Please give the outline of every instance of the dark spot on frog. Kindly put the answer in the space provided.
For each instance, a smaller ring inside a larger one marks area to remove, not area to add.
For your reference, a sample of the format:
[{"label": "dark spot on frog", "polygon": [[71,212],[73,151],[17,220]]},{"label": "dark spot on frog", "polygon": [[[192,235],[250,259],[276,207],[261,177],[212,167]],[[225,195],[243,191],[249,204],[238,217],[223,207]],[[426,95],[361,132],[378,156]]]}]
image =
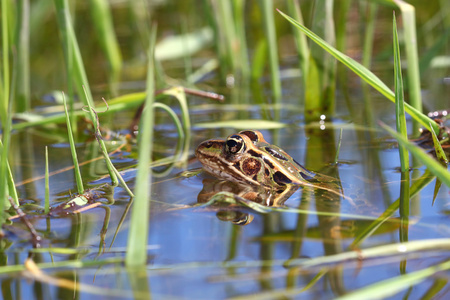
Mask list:
[{"label": "dark spot on frog", "polygon": [[256,152],[257,151],[252,150],[248,150],[247,153],[248,153],[252,156],[256,157],[260,157],[261,159],[262,155],[261,154]]},{"label": "dark spot on frog", "polygon": [[259,160],[252,158],[248,158],[243,161],[241,165],[242,167],[242,171],[247,175],[252,175],[256,174],[260,171],[261,167],[261,163]]},{"label": "dark spot on frog", "polygon": [[273,174],[273,179],[277,184],[282,185],[289,184],[293,182],[285,175],[279,171],[278,171]]},{"label": "dark spot on frog", "polygon": [[273,169],[274,167],[273,163],[268,160],[268,159],[264,157],[263,159],[265,164],[269,166],[269,167]]},{"label": "dark spot on frog", "polygon": [[274,157],[285,161],[288,161],[288,159],[281,154],[279,153],[275,150],[269,147],[264,147],[265,150]]},{"label": "dark spot on frog", "polygon": [[251,178],[255,181],[258,181],[257,174],[256,174]]},{"label": "dark spot on frog", "polygon": [[258,141],[258,137],[257,134],[252,131],[243,131],[239,133],[245,135],[248,137],[249,137],[252,142],[256,142]]},{"label": "dark spot on frog", "polygon": [[270,175],[270,172],[268,168],[265,168],[265,175],[268,176]]},{"label": "dark spot on frog", "polygon": [[233,164],[234,167],[239,170],[240,168],[239,162],[237,162]]}]

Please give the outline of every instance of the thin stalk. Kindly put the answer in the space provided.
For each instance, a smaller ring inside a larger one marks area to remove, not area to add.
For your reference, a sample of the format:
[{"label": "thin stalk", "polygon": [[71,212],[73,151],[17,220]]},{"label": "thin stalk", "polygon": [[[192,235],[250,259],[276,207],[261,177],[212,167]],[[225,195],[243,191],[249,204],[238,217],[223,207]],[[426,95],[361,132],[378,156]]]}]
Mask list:
[{"label": "thin stalk", "polygon": [[[293,33],[298,54],[299,55],[300,67],[302,74],[303,82],[306,89],[307,75],[309,67],[309,59],[310,53],[307,41],[306,35],[302,32],[294,28]],[[299,23],[304,24],[302,13],[301,13],[299,1],[295,0],[287,0],[288,7],[288,11]]]},{"label": "thin stalk", "polygon": [[279,103],[281,99],[281,83],[279,70],[278,51],[278,45],[276,37],[274,17],[273,14],[274,10],[272,1],[268,1],[260,0],[260,5],[262,9],[263,15],[263,21],[267,39],[268,41],[268,45],[269,63],[271,74],[272,93],[273,97],[273,103]]},{"label": "thin stalk", "polygon": [[9,2],[10,1],[4,0],[1,3],[2,13],[1,11],[2,23],[2,46],[3,58],[3,92],[2,97],[0,100],[0,119],[2,126],[2,143],[0,140],[0,148],[1,152],[0,163],[0,213],[2,213],[4,208],[9,208],[11,204],[8,200],[9,196],[13,198],[15,204],[19,206],[18,198],[13,179],[11,170],[8,161],[8,156],[10,140],[11,124],[11,117],[12,117],[10,101],[10,84],[9,61],[9,26],[8,22]]},{"label": "thin stalk", "polygon": [[[394,12],[393,19],[393,37],[394,59],[394,67],[395,89],[395,101],[396,123],[397,131],[407,140],[407,127],[405,115],[404,102],[403,82],[402,77],[400,55],[396,22],[395,14]],[[409,169],[409,154],[406,148],[399,144],[399,149],[401,169],[402,172],[407,172]]]},{"label": "thin stalk", "polygon": [[84,193],[84,188],[78,161],[77,156],[75,144],[72,132],[71,125],[71,121],[69,117],[69,113],[67,107],[65,97],[63,92],[63,102],[65,111],[66,119],[67,130],[68,132],[68,137],[73,161],[75,176],[77,187],[78,192],[80,195]]},{"label": "thin stalk", "polygon": [[335,166],[336,165],[338,164],[338,160],[341,146],[343,130],[341,127],[340,131],[338,143],[335,157],[334,162]]},{"label": "thin stalk", "polygon": [[[60,30],[62,37],[68,39],[67,46],[68,44],[73,54],[73,68],[76,86],[80,95],[84,95],[81,98],[84,104],[90,107],[88,112],[91,120],[95,125],[97,121],[96,116],[93,108],[95,108],[92,98],[92,94],[90,89],[77,40],[73,28],[67,0],[54,0],[57,9],[57,13]],[[107,163],[107,166],[111,179],[113,185],[118,185],[119,181],[118,180],[117,171],[115,171],[112,164]],[[103,153],[107,153],[106,147],[102,139],[99,143]],[[62,44],[66,46],[66,43]]]},{"label": "thin stalk", "polygon": [[44,210],[45,214],[48,214],[50,210],[49,191],[49,173],[48,154],[48,148],[46,145],[45,150],[45,203]]},{"label": "thin stalk", "polygon": [[91,7],[91,11],[93,19],[93,23],[97,31],[97,35],[102,49],[106,56],[110,70],[109,75],[110,87],[113,95],[117,95],[117,86],[122,66],[122,58],[119,45],[115,34],[109,5],[107,0],[90,0]]},{"label": "thin stalk", "polygon": [[[310,62],[308,74],[308,81],[305,100],[305,117],[308,122],[313,121],[317,121],[322,114],[329,115],[334,113],[335,101],[335,87],[336,61],[319,47],[321,46],[313,43],[310,47]],[[331,45],[335,44],[335,33],[333,18],[333,0],[316,0],[314,7],[314,12],[312,30],[322,36],[327,43]],[[313,87],[313,91],[308,91],[309,87]]]},{"label": "thin stalk", "polygon": [[147,85],[145,105],[139,139],[139,146],[138,151],[139,159],[136,182],[136,197],[131,214],[130,226],[128,238],[127,251],[125,261],[127,266],[132,267],[136,267],[145,265],[147,256],[147,250],[148,232],[151,186],[151,179],[149,167],[151,159],[153,143],[154,109],[153,111],[155,77],[154,72],[154,49],[156,38],[156,26],[153,25],[148,53]]},{"label": "thin stalk", "polygon": [[22,112],[30,110],[30,81],[29,58],[29,49],[30,43],[29,39],[30,35],[29,21],[30,13],[30,5],[29,0],[21,0],[17,2],[17,11],[18,9],[17,17],[16,32],[15,47],[17,54],[15,61],[15,74],[14,78],[15,94],[15,112]]},{"label": "thin stalk", "polygon": [[401,10],[402,16],[404,35],[406,55],[408,71],[408,88],[410,96],[410,103],[418,111],[422,112],[422,101],[421,94],[420,75],[418,54],[416,26],[415,7],[401,0],[393,0]]}]

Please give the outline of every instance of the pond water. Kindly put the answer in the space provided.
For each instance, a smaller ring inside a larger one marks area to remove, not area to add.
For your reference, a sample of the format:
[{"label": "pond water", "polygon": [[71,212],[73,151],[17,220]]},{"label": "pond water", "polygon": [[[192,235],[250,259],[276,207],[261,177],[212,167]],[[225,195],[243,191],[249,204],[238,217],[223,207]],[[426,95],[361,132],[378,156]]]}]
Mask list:
[{"label": "pond water", "polygon": [[[275,209],[218,202],[203,206],[202,192],[206,191],[207,200],[225,188],[204,172],[189,178],[184,172],[202,167],[193,155],[199,142],[212,138],[224,138],[241,130],[232,128],[207,129],[195,125],[203,122],[248,119],[267,119],[274,114],[273,106],[257,105],[258,97],[272,99],[269,73],[261,79],[258,92],[236,79],[235,87],[226,87],[217,69],[198,84],[199,89],[218,91],[226,96],[225,104],[219,104],[194,96],[188,96],[190,116],[193,125],[187,160],[170,167],[166,172],[159,166],[152,177],[150,222],[148,240],[148,262],[145,272],[134,272],[114,263],[100,266],[41,268],[51,278],[35,280],[28,273],[12,272],[1,275],[3,299],[47,299],[172,298],[176,299],[281,298],[331,299],[374,283],[426,268],[448,260],[448,248],[410,253],[343,260],[338,263],[318,261],[314,259],[345,252],[409,241],[446,238],[450,235],[449,220],[450,189],[443,184],[435,195],[436,179],[418,162],[413,160],[410,176],[423,182],[423,187],[411,198],[408,227],[401,223],[399,209],[394,209],[391,217],[366,236],[362,235],[376,219],[388,211],[400,196],[401,176],[398,150],[393,139],[375,123],[380,120],[395,128],[394,105],[372,89],[367,96],[359,80],[353,74],[346,74],[348,85],[338,87],[336,94],[336,112],[321,122],[305,123],[302,103],[304,89],[297,59],[288,48],[281,52],[282,103],[278,121],[288,125],[281,129],[260,129],[266,140],[281,147],[309,170],[336,178],[340,195],[302,186],[284,202],[286,209]],[[52,216],[43,215],[41,209],[44,204],[45,145],[49,146],[50,175],[50,196],[52,208],[68,201],[76,190],[69,147],[64,125],[23,129],[13,133],[10,159],[24,211],[28,213],[29,220],[42,238],[42,247],[78,249],[74,252],[33,253],[35,263],[123,258],[127,243],[131,199],[121,187],[110,188],[105,164],[90,131],[81,127],[77,135],[77,148],[81,169],[84,182],[96,195],[101,205],[81,213],[72,213],[55,209]],[[109,152],[116,150],[111,159],[133,190],[136,175],[137,145],[123,139],[135,111],[129,110],[100,118],[102,127],[120,135],[106,140]],[[16,219],[4,226],[2,261],[4,265],[23,264],[32,247],[29,232],[23,223]],[[426,72],[423,93],[425,105],[431,111],[450,108],[450,85],[444,79],[448,67]],[[129,74],[136,65],[135,42],[128,48],[123,44],[133,36],[120,18],[124,18],[124,6],[113,6],[114,19],[126,63],[123,86],[135,86],[137,91],[145,89],[144,79]],[[392,298],[418,299],[430,294],[442,299],[449,296],[448,271],[428,278],[420,283],[395,293]],[[376,45],[373,68],[383,81],[392,83],[393,68],[390,56],[383,54],[391,43],[391,30],[383,27],[391,18],[388,8],[379,9],[383,45]],[[160,23],[158,38],[180,29],[166,20],[182,16],[190,27],[204,25],[195,15],[193,7],[176,10],[173,1],[152,8]],[[157,112],[155,132],[155,157],[171,156],[177,142],[175,127],[162,112]],[[53,78],[32,89],[37,104],[48,107],[41,99],[49,91],[60,88],[62,78]],[[161,64],[167,75],[176,78],[183,78],[185,61],[181,58]],[[105,71],[91,72],[95,95],[107,94]],[[284,21],[276,15],[281,45],[292,44],[292,38]],[[212,56],[212,46],[193,56],[194,65]],[[364,111],[363,97],[370,97],[372,124]],[[253,52],[259,32],[249,35],[249,53]],[[235,216],[251,220],[244,227],[232,223]],[[342,135],[337,165],[334,162],[341,129]],[[75,290],[55,278],[77,285]],[[361,236],[365,237],[356,247],[353,243]],[[353,37],[348,44],[357,43],[360,39]],[[356,53],[361,50],[355,45],[350,51]],[[257,21],[248,20],[251,30]],[[409,133],[413,127],[408,117]],[[90,46],[94,37],[85,40]],[[178,111],[178,105],[168,102]],[[80,31],[88,25],[80,24]],[[256,9],[252,3],[248,10]]]}]

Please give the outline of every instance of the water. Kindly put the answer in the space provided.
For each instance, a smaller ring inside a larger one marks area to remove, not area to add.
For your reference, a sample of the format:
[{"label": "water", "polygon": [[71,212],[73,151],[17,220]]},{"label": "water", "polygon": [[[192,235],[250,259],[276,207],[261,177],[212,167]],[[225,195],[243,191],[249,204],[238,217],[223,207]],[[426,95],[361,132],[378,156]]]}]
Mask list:
[{"label": "water", "polygon": [[[202,167],[198,161],[175,167],[163,176],[153,175],[150,220],[148,240],[148,262],[145,273],[127,271],[120,263],[100,266],[41,268],[48,277],[40,276],[40,280],[29,280],[30,273],[6,273],[1,276],[3,299],[65,299],[76,297],[80,299],[147,298],[149,294],[154,298],[215,299],[250,296],[271,298],[286,297],[313,299],[330,299],[383,280],[389,280],[404,273],[410,273],[448,260],[448,249],[355,259],[335,264],[320,264],[308,267],[287,268],[286,264],[293,259],[308,261],[349,251],[397,243],[404,240],[446,239],[450,233],[448,222],[450,188],[441,185],[432,206],[435,182],[433,178],[410,200],[409,226],[401,228],[398,210],[355,249],[351,245],[373,221],[384,213],[400,196],[400,180],[398,151],[389,136],[374,123],[370,123],[362,111],[364,94],[359,81],[349,74],[349,90],[339,87],[336,94],[336,113],[321,124],[305,125],[301,106],[298,102],[304,91],[299,73],[288,71],[298,67],[296,59],[290,56],[281,58],[283,97],[280,121],[289,125],[281,130],[261,130],[266,140],[278,145],[308,169],[338,178],[345,198],[304,188],[297,190],[285,203],[287,210],[262,213],[242,206],[218,204],[199,207],[198,196],[203,188],[203,180],[212,178],[204,173],[188,178],[182,172]],[[42,215],[44,189],[44,146],[49,145],[50,172],[58,172],[50,177],[51,207],[65,203],[76,190],[72,169],[64,170],[72,164],[64,127],[36,128],[14,132],[12,139],[11,160],[19,193],[31,223],[42,238],[42,247],[80,249],[72,254],[57,248],[51,256],[48,252],[33,254],[34,262],[60,262],[68,260],[98,260],[123,257],[127,241],[131,199],[121,187],[102,186],[109,182],[104,161],[99,158],[98,144],[87,130],[81,129],[77,137],[77,148],[80,162],[92,161],[81,168],[85,185],[94,191],[101,206],[76,214],[55,209],[52,218]],[[204,129],[196,127],[196,123],[213,120],[260,118],[274,115],[272,110],[255,104],[249,111],[228,103],[256,102],[255,91],[238,82],[234,89],[223,89],[228,99],[221,112],[210,101],[189,96],[191,122],[194,126],[188,154],[191,159],[196,146],[203,140],[227,136],[238,131],[230,128]],[[31,247],[29,230],[17,219],[4,228],[2,261],[6,265],[23,264]],[[115,138],[107,142],[109,151],[121,149],[111,157],[132,189],[136,175],[137,149],[135,142],[127,145],[123,139]],[[424,78],[426,105],[430,110],[448,109],[448,86],[442,80],[442,68]],[[447,273],[429,277],[413,287],[396,292],[391,298],[420,299],[438,285],[436,297],[445,298],[448,294]],[[176,144],[174,127],[161,112],[157,117],[155,156],[163,157],[171,154]],[[373,117],[395,128],[394,105],[371,90]],[[134,112],[126,111],[100,120],[103,127],[125,133]],[[382,79],[391,82],[392,72],[389,59],[377,58],[373,65]],[[216,72],[199,84],[200,88],[222,91],[224,85]],[[239,226],[224,220],[231,212],[254,217],[247,226]],[[183,60],[162,64],[171,76],[183,78]],[[105,81],[104,75],[93,72],[93,84],[96,94],[103,95]],[[261,81],[259,97],[272,98],[268,74]],[[426,172],[426,167],[414,162],[411,177],[418,178]],[[55,88],[50,80],[33,91],[42,95]],[[128,69],[133,69],[133,52],[131,46],[124,51]],[[335,157],[340,128],[344,128],[337,166],[333,165]],[[127,74],[123,84],[130,80],[138,90],[143,90],[143,81],[134,81],[133,75]],[[131,32],[119,30],[121,42],[131,37]],[[160,34],[167,33],[171,25],[161,21]],[[166,12],[170,4],[156,9],[176,16],[176,11]],[[390,41],[376,47],[379,52],[389,46]],[[123,8],[115,7],[115,13],[121,16]],[[64,283],[77,289],[65,289]],[[248,38],[253,42],[258,32]],[[57,282],[56,277],[68,280]],[[192,18],[191,23],[202,22]]]}]

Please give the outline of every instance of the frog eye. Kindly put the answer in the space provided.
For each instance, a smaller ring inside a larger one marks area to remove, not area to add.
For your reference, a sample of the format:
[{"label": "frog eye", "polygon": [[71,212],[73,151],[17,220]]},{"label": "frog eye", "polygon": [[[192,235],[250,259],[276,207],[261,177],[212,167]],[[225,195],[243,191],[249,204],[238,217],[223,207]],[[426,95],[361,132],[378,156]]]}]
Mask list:
[{"label": "frog eye", "polygon": [[242,137],[238,135],[233,135],[229,137],[226,142],[226,148],[229,153],[232,154],[242,153],[245,149],[246,148],[245,143]]}]

